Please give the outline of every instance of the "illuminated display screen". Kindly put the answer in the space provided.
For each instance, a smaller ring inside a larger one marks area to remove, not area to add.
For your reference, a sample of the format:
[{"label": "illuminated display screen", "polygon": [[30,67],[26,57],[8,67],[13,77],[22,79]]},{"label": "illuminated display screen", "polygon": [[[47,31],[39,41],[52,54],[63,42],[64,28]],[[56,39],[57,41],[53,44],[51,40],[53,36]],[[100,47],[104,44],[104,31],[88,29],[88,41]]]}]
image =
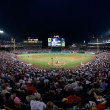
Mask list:
[{"label": "illuminated display screen", "polygon": [[51,47],[65,47],[65,39],[63,38],[48,38],[48,46]]}]

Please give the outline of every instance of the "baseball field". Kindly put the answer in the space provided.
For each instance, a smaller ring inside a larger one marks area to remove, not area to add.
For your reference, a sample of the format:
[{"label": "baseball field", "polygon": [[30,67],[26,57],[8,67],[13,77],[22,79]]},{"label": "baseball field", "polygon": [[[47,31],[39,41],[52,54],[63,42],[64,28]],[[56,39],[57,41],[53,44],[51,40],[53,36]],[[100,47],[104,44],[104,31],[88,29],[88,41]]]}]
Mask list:
[{"label": "baseball field", "polygon": [[88,54],[78,53],[34,53],[30,54],[21,54],[17,55],[17,58],[21,61],[33,66],[40,68],[46,69],[55,68],[66,68],[64,69],[72,68],[70,69],[78,67],[82,64],[84,64],[94,59],[95,57],[95,55]]}]

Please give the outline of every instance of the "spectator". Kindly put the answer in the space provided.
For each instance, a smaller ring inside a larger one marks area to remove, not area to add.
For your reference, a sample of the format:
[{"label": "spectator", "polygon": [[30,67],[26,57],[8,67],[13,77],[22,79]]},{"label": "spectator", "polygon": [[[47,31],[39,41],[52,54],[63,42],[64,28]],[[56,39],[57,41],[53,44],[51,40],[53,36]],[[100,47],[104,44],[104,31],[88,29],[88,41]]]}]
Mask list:
[{"label": "spectator", "polygon": [[44,110],[46,108],[46,104],[42,101],[40,96],[38,96],[38,98],[37,96],[35,100],[31,100],[30,102],[31,110]]}]

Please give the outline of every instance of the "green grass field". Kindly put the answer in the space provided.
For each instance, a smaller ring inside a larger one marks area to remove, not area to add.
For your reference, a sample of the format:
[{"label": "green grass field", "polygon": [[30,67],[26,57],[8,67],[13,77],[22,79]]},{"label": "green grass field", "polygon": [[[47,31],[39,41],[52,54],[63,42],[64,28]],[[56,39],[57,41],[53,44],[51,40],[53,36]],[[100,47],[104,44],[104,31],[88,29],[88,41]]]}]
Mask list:
[{"label": "green grass field", "polygon": [[81,61],[83,63],[87,63],[89,61],[93,60],[95,57],[95,55],[88,54],[74,53],[76,54],[72,53],[35,53],[33,54],[21,54],[17,55],[18,59],[26,63],[37,67],[46,69],[55,68],[65,68],[65,69],[69,68],[73,68],[77,67],[81,65]]}]

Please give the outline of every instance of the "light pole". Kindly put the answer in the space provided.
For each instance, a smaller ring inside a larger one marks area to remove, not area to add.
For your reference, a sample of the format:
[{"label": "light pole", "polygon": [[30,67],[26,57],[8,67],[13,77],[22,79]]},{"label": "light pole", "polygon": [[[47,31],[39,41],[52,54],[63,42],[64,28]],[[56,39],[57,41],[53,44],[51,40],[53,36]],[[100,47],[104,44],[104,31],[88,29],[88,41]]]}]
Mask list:
[{"label": "light pole", "polygon": [[97,54],[99,51],[99,39],[97,37]]},{"label": "light pole", "polygon": [[0,30],[0,34],[3,34],[5,32],[2,30]]},{"label": "light pole", "polygon": [[[5,33],[4,32],[3,30],[0,30],[0,33],[1,35]],[[1,40],[1,36],[0,38]]]},{"label": "light pole", "polygon": [[11,38],[11,42],[13,43],[13,51],[15,54],[16,43],[15,38]]}]

